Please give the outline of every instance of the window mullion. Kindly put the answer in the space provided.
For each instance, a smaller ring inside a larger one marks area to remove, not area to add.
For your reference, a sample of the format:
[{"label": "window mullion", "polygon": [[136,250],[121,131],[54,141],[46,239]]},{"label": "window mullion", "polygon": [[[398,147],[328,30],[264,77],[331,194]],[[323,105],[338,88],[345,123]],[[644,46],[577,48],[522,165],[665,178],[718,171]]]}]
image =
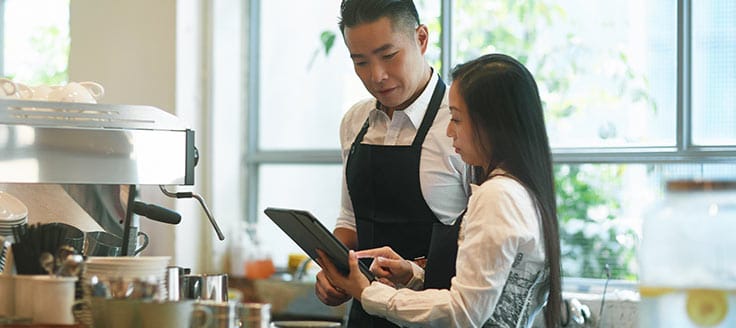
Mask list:
[{"label": "window mullion", "polygon": [[692,30],[691,26],[692,12],[692,5],[690,0],[679,0],[678,2],[677,55],[677,62],[678,66],[677,73],[677,146],[680,151],[687,152],[693,146],[692,141],[692,118],[691,95],[691,54]]},{"label": "window mullion", "polygon": [[5,15],[5,0],[0,0],[0,76],[5,76],[4,67],[4,37]]},{"label": "window mullion", "polygon": [[328,149],[324,150],[275,150],[250,152],[246,163],[247,165],[278,164],[341,164],[342,160],[341,151],[336,149]]},{"label": "window mullion", "polygon": [[246,113],[246,148],[244,152],[245,157],[242,163],[246,169],[245,175],[246,183],[245,197],[246,201],[245,208],[246,213],[245,217],[247,221],[255,221],[258,214],[258,197],[259,171],[259,163],[248,161],[249,157],[258,152],[259,136],[260,91],[259,90],[260,62],[260,0],[247,1],[247,17],[249,17],[249,21],[247,34],[249,39],[249,46],[247,55],[248,79],[245,90],[248,98]]},{"label": "window mullion", "polygon": [[450,80],[450,73],[452,65],[452,28],[451,30],[452,22],[452,0],[441,0],[441,41],[440,45],[441,49],[441,58],[442,68],[440,73],[444,78],[446,82]]},{"label": "window mullion", "polygon": [[662,164],[675,163],[690,163],[694,164],[711,163],[733,163],[733,159],[736,157],[736,149],[733,147],[695,147],[695,146],[685,151],[680,151],[673,147],[649,148],[629,148],[607,149],[553,149],[552,152],[554,164],[586,164],[590,163],[601,164],[627,164],[658,163]]}]

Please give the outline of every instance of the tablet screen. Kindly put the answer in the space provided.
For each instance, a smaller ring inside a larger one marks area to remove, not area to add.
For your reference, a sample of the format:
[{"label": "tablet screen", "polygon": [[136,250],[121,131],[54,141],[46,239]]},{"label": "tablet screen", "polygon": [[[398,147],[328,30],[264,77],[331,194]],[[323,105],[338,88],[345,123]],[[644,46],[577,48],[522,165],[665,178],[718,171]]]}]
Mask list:
[{"label": "tablet screen", "polygon": [[[263,212],[293,240],[299,245],[301,249],[311,257],[315,262],[318,257],[315,249],[321,249],[330,257],[337,268],[345,274],[349,271],[348,258],[348,248],[341,242],[309,212],[302,210],[278,208],[269,207]],[[364,262],[359,261],[359,266],[362,273],[371,281],[375,279]]]}]

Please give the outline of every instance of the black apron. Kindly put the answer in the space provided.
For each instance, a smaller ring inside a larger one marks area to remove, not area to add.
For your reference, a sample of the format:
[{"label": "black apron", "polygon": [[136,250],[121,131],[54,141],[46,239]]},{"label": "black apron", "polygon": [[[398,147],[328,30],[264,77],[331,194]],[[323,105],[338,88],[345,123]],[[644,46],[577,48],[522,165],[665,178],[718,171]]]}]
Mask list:
[{"label": "black apron", "polygon": [[439,223],[434,223],[425,270],[424,289],[449,289],[451,284],[451,278],[456,275],[456,263],[458,247],[458,238],[460,226],[464,215],[466,211],[463,211],[454,224],[450,226]]},{"label": "black apron", "polygon": [[[411,259],[428,256],[435,223],[443,226],[426,203],[422,194],[419,175],[422,145],[440,107],[446,88],[444,82],[439,78],[426,112],[412,144],[408,146],[390,146],[362,144],[363,138],[367,132],[369,124],[368,118],[352,144],[346,165],[346,181],[356,219],[358,249],[364,249],[389,246],[405,259]],[[384,319],[372,316],[366,313],[359,302],[353,300],[348,323],[348,327],[398,327]],[[450,264],[454,272],[455,257],[453,257]],[[457,249],[457,233],[453,243]],[[441,267],[438,259],[433,266]],[[445,277],[448,286],[451,277]],[[441,242],[442,246],[447,246],[448,242]],[[437,275],[437,280],[443,280]]]}]

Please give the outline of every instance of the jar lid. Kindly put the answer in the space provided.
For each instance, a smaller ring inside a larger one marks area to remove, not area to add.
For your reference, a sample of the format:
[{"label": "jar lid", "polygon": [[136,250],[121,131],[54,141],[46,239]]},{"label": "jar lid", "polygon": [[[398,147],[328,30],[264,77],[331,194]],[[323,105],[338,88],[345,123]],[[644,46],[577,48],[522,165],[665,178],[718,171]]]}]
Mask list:
[{"label": "jar lid", "polygon": [[666,189],[669,191],[703,191],[726,190],[736,190],[736,181],[732,180],[674,180],[666,182]]}]

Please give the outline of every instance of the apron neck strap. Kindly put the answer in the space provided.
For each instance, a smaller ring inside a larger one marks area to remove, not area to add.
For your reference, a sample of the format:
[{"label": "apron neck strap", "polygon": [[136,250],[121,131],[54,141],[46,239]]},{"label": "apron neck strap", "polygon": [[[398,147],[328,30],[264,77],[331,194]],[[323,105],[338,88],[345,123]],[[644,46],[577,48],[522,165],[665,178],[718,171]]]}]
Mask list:
[{"label": "apron neck strap", "polygon": [[[432,97],[428,106],[427,111],[423,117],[422,122],[412,143],[412,146],[422,145],[429,130],[436,116],[441,105],[442,100],[444,97],[446,86],[441,77],[438,77],[437,83],[434,89]],[[366,119],[358,135],[356,136],[355,143],[361,143],[369,127],[369,118]],[[376,102],[376,107],[380,106],[380,103]]]},{"label": "apron neck strap", "polygon": [[438,77],[437,83],[434,89],[434,91],[426,112],[423,118],[414,140],[411,146],[420,146],[422,145],[429,130],[432,125],[440,107],[445,94],[446,86],[441,77]]}]

